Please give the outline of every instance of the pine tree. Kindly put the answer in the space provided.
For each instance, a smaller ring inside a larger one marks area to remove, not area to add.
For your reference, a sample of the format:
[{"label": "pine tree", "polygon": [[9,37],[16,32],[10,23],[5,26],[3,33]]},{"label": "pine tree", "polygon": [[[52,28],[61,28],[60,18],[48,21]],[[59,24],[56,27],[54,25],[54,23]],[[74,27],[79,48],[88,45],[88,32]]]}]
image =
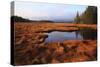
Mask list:
[{"label": "pine tree", "polygon": [[78,11],[75,19],[75,23],[77,24],[80,23],[80,17]]}]

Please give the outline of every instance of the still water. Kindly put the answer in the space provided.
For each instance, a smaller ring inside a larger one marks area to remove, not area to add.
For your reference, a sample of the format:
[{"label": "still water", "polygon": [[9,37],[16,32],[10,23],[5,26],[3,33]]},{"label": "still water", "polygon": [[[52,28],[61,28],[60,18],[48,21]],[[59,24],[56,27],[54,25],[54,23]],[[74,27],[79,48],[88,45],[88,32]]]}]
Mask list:
[{"label": "still water", "polygon": [[83,38],[81,35],[76,32],[68,32],[56,31],[52,31],[54,32],[46,33],[48,35],[48,39],[47,37],[45,41],[48,42],[53,42],[57,41],[61,42],[65,40],[82,40]]},{"label": "still water", "polygon": [[45,40],[45,42],[56,42],[54,41],[59,42],[57,41],[61,42],[65,40],[92,40],[97,39],[97,30],[95,30],[88,28],[83,28],[78,31],[69,32],[55,31],[44,33],[48,35],[48,36]]}]

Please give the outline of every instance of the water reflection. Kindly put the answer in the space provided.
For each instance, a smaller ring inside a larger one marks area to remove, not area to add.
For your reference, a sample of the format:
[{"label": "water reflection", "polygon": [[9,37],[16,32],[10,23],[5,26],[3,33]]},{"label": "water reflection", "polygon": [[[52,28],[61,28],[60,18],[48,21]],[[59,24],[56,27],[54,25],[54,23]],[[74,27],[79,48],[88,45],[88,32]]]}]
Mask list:
[{"label": "water reflection", "polygon": [[44,33],[48,35],[48,36],[45,40],[45,42],[56,42],[54,41],[58,42],[61,42],[65,40],[83,40],[84,39],[85,40],[90,39],[88,40],[92,39],[96,39],[97,37],[97,31],[89,28],[82,28],[78,31],[68,32],[57,31],[53,31],[48,33]]},{"label": "water reflection", "polygon": [[[68,32],[56,31],[52,31],[54,32],[46,33],[48,35],[48,39],[47,37],[45,41],[48,42],[53,42],[57,41],[61,42],[65,40],[78,40],[83,39],[81,35],[80,34],[76,34],[75,30],[74,32]],[[76,35],[77,35],[77,36],[76,37]]]},{"label": "water reflection", "polygon": [[87,40],[88,39],[94,40],[92,39],[97,39],[97,30],[96,30],[89,28],[81,28],[80,31],[77,32],[81,34],[80,35],[84,38],[83,39]]}]

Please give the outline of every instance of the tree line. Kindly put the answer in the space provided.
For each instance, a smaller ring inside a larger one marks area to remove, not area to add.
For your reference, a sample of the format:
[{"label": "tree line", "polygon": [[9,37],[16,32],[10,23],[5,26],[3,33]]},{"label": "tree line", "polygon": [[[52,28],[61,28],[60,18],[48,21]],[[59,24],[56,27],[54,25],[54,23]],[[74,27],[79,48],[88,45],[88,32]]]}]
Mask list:
[{"label": "tree line", "polygon": [[74,21],[77,25],[79,23],[92,24],[97,24],[97,7],[93,6],[88,6],[85,11],[82,15],[79,15],[78,11],[75,18],[75,21]]}]

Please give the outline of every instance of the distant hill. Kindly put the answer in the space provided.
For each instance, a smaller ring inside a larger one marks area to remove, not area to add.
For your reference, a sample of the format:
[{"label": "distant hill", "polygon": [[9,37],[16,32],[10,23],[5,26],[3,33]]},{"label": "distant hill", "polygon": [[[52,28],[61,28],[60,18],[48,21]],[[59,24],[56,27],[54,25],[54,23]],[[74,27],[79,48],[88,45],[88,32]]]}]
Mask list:
[{"label": "distant hill", "polygon": [[47,20],[40,20],[36,22],[40,22],[47,23],[48,22],[49,23],[50,22],[51,23],[55,21]]},{"label": "distant hill", "polygon": [[11,16],[11,22],[52,22],[54,21],[46,20],[38,20],[40,21],[35,20],[31,20],[18,16]]},{"label": "distant hill", "polygon": [[11,22],[29,22],[33,20],[26,19],[18,16],[17,16],[11,16]]},{"label": "distant hill", "polygon": [[72,21],[68,21],[66,22],[62,21],[58,21],[46,20],[32,20],[28,19],[18,16],[11,16],[11,22],[26,22],[39,23],[72,23]]}]

